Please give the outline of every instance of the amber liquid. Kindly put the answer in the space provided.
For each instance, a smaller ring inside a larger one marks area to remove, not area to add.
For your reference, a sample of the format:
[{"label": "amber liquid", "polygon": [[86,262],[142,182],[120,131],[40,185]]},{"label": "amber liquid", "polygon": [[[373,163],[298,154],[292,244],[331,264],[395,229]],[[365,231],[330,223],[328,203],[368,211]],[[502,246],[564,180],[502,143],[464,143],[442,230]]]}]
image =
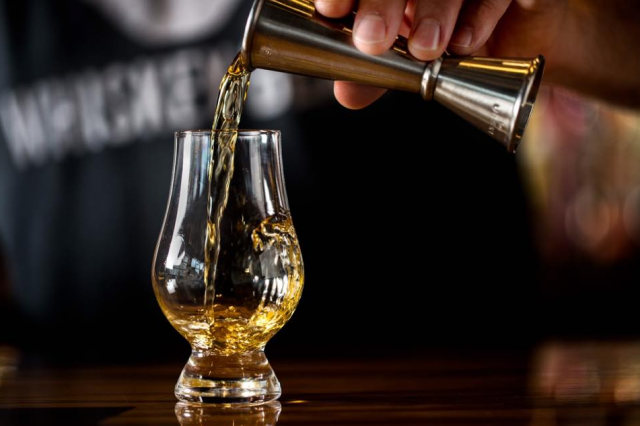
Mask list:
[{"label": "amber liquid", "polygon": [[[234,153],[238,135],[237,132],[250,83],[250,73],[243,61],[242,55],[239,53],[231,64],[221,82],[212,128],[212,141],[209,168],[208,172],[209,178],[208,220],[206,233],[204,278],[205,282],[205,315],[212,326],[215,321],[214,307],[215,303],[215,279],[221,242],[220,225],[228,201],[229,189],[234,169]],[[214,132],[217,130],[225,130],[225,132]]]},{"label": "amber liquid", "polygon": [[196,350],[211,350],[223,354],[233,354],[262,349],[270,338],[285,324],[294,312],[300,297],[304,280],[303,267],[298,240],[288,211],[280,211],[257,222],[246,222],[237,201],[227,207],[234,170],[234,153],[238,136],[237,132],[249,85],[250,75],[239,53],[222,80],[212,130],[226,130],[213,133],[211,160],[209,166],[210,191],[209,195],[204,274],[205,288],[202,304],[182,305],[177,310],[160,301],[165,314],[176,329],[187,338]]}]

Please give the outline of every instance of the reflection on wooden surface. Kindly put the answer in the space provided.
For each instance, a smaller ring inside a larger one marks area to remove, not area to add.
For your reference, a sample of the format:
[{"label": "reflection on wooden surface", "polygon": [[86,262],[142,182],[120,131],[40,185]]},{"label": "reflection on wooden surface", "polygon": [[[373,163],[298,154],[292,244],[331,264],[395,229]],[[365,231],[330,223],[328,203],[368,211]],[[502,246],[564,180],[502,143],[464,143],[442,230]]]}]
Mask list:
[{"label": "reflection on wooden surface", "polygon": [[532,376],[533,389],[536,393],[562,403],[601,403],[613,405],[640,404],[640,343],[610,343],[606,344],[586,343],[550,343],[540,348],[535,359],[535,368],[536,374]]},{"label": "reflection on wooden surface", "polygon": [[233,425],[237,426],[330,424],[347,425],[373,424],[378,425],[501,425],[629,425],[640,424],[640,343],[566,344],[543,345],[533,353],[475,353],[471,351],[433,352],[377,359],[368,358],[368,352],[360,359],[272,360],[272,364],[282,383],[283,395],[280,402],[261,407],[232,409],[187,406],[176,402],[172,391],[182,365],[127,367],[41,369],[37,368],[0,369],[11,373],[0,376],[0,426],[47,424],[83,425],[97,424],[112,425]]},{"label": "reflection on wooden surface", "polygon": [[277,401],[274,401],[260,406],[240,407],[231,407],[215,408],[204,406],[196,406],[180,402],[176,404],[175,411],[176,416],[179,422],[180,426],[213,426],[222,425],[245,426],[276,426],[281,410],[281,403]]},{"label": "reflection on wooden surface", "polygon": [[640,343],[635,342],[583,343],[564,343],[556,342],[544,345],[538,349],[534,360],[531,378],[531,393],[536,396],[537,405],[540,409],[536,409],[530,426],[589,424],[594,426],[617,425],[635,425],[640,423]]}]

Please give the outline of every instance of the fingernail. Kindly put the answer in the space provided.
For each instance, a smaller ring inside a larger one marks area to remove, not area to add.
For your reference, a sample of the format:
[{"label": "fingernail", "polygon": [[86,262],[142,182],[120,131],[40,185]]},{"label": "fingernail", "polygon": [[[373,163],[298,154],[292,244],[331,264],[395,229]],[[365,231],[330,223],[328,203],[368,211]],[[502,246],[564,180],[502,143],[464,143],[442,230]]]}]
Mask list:
[{"label": "fingernail", "polygon": [[359,18],[355,29],[354,30],[354,37],[359,43],[370,44],[380,43],[384,41],[386,37],[386,24],[384,18],[375,12],[370,12]]},{"label": "fingernail", "polygon": [[451,39],[450,44],[455,46],[466,47],[470,47],[472,43],[473,37],[473,32],[472,28],[468,27],[462,27],[455,31],[455,32]]},{"label": "fingernail", "polygon": [[410,40],[410,47],[414,50],[422,52],[431,52],[437,50],[440,44],[440,24],[438,21],[431,19],[425,19],[419,23],[419,24]]}]

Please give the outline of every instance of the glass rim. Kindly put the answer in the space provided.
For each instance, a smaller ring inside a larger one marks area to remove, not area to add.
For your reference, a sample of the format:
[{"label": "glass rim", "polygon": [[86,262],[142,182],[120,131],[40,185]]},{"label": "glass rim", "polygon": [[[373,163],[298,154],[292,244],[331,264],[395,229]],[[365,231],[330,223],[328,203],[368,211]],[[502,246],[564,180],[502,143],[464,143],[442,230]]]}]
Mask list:
[{"label": "glass rim", "polygon": [[281,134],[279,130],[267,129],[240,129],[234,130],[226,129],[224,130],[200,129],[197,130],[189,130],[177,131],[173,134],[176,138],[180,138],[190,136],[204,136],[209,135],[215,133],[222,133],[237,132],[241,136],[273,135]]}]

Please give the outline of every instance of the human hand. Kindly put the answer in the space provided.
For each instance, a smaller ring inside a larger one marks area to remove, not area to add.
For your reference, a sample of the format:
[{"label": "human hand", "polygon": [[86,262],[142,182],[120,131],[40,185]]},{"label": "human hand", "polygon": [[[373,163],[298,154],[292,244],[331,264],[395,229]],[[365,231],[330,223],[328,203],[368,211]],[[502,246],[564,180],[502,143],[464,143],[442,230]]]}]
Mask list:
[{"label": "human hand", "polygon": [[[353,35],[354,44],[365,53],[381,54],[391,46],[398,34],[408,37],[410,53],[418,59],[426,61],[435,59],[446,51],[458,55],[484,55],[502,57],[533,57],[542,54],[547,58],[545,81],[564,86],[587,95],[630,106],[640,106],[640,52],[636,49],[629,49],[629,41],[640,40],[640,28],[635,23],[640,17],[640,6],[629,0],[586,0],[579,2],[562,0],[359,0]],[[358,109],[371,104],[383,94],[384,90],[348,82],[336,82],[334,90],[337,100],[347,108]],[[328,17],[342,17],[354,10],[356,0],[315,0],[316,10]]]}]

